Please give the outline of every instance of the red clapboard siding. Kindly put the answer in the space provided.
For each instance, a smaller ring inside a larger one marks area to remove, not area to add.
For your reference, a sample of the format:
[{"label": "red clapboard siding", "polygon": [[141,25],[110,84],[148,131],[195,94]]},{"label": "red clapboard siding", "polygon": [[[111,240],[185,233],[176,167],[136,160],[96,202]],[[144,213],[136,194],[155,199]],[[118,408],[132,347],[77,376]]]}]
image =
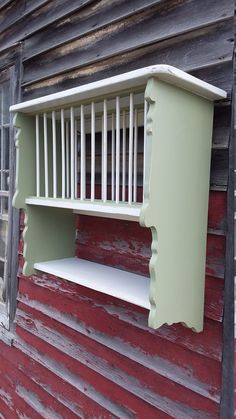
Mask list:
[{"label": "red clapboard siding", "polygon": [[[93,293],[91,298],[87,298],[87,289],[77,286],[77,295],[75,295],[73,300],[59,295],[55,282],[53,280],[54,291],[47,289],[47,293],[43,287],[32,287],[28,280],[21,281],[20,293],[22,302],[33,301],[33,306],[48,306],[63,314],[63,316],[71,316],[78,325],[78,331],[89,336],[96,341],[105,341],[105,344],[128,357],[132,359],[138,359],[140,363],[159,372],[162,367],[160,359],[181,370],[183,385],[187,379],[189,388],[196,385],[197,381],[207,383],[210,394],[217,398],[220,385],[220,364],[209,356],[206,360],[205,355],[193,351],[173,343],[169,340],[165,339],[165,345],[163,345],[163,337],[160,333],[154,331],[150,332],[147,326],[147,311],[143,309],[143,317],[140,312],[138,314],[143,321],[146,327],[139,327],[139,323],[140,319],[135,323],[126,318],[118,317],[117,312],[112,313],[113,304],[109,305],[100,301],[96,302],[98,293]],[[210,337],[213,346],[217,348],[221,346],[217,328],[215,328]],[[198,335],[199,343],[204,353],[204,335],[207,331]],[[132,317],[134,311],[131,305],[129,305],[130,317]],[[175,378],[174,370],[170,370],[170,374],[173,380],[177,379]],[[194,333],[189,331],[189,339]],[[54,297],[56,291],[57,298]],[[213,337],[215,333],[214,344]]]},{"label": "red clapboard siding", "polygon": [[[42,277],[34,276],[29,279],[22,276],[19,285],[20,301],[27,301],[27,304],[37,304],[38,309],[43,304],[43,308],[48,307],[53,307],[57,304],[56,295],[58,300],[58,306],[62,305],[63,313],[65,308],[70,304],[78,308],[83,301],[87,301],[93,310],[93,305],[103,312],[106,311],[112,318],[119,319],[129,325],[133,325],[149,335],[156,335],[193,351],[217,360],[221,360],[221,325],[207,319],[205,321],[204,330],[201,334],[195,333],[179,324],[170,326],[164,326],[157,330],[150,329],[147,325],[147,310],[132,305],[125,302],[80,286],[76,284],[57,278],[51,276],[43,275]],[[62,304],[67,300],[67,305]],[[63,317],[64,323],[67,319]]]},{"label": "red clapboard siding", "polygon": [[[120,354],[111,350],[100,344],[95,345],[89,337],[74,333],[65,326],[52,319],[48,320],[47,316],[43,315],[36,310],[28,308],[24,306],[24,311],[19,310],[18,315],[18,325],[25,330],[40,338],[71,358],[69,361],[67,356],[61,362],[63,366],[73,365],[73,369],[75,369],[74,363],[78,363],[78,372],[81,363],[94,371],[98,371],[103,376],[108,378],[111,382],[115,382],[125,389],[131,392],[149,400],[150,402],[162,405],[160,397],[169,399],[168,403],[171,407],[171,400],[175,400],[177,404],[172,407],[178,411],[178,402],[192,408],[217,413],[218,407],[216,403],[185,388],[184,392],[181,386],[160,375],[156,374],[152,371],[124,357]],[[142,390],[145,385],[145,392]],[[32,337],[29,342],[33,342]],[[18,334],[22,334],[21,330]],[[159,394],[158,398],[155,394]]]},{"label": "red clapboard siding", "polygon": [[[60,412],[61,417],[70,419],[74,418],[83,417],[83,412],[87,412],[88,416],[93,417],[97,415],[109,418],[112,417],[109,412],[97,403],[92,401],[88,396],[63,379],[51,372],[50,369],[55,368],[55,363],[47,367],[40,363],[40,354],[36,355],[39,349],[34,354],[27,345],[26,340],[23,344],[19,340],[19,336],[14,344],[20,348],[12,348],[11,353],[4,348],[2,354],[4,358],[4,366],[0,369],[2,373],[9,374],[10,366],[12,372],[11,376],[13,391],[17,392],[17,388],[26,389],[30,389],[29,398],[33,401],[36,394],[40,402],[36,403],[34,407],[38,414],[42,409],[42,419],[47,411],[47,417],[59,417],[55,414]],[[35,418],[36,417],[32,410],[30,417]],[[22,397],[27,397],[21,390]],[[28,404],[31,401],[27,400]]]}]

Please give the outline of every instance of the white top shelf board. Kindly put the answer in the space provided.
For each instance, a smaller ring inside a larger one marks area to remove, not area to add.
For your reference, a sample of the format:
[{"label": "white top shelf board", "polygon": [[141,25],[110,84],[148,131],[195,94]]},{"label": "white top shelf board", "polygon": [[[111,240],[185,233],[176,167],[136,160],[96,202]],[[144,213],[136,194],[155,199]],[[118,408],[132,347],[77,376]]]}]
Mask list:
[{"label": "white top shelf board", "polygon": [[117,92],[128,89],[144,86],[151,77],[154,77],[171,84],[177,86],[210,100],[225,99],[227,95],[225,91],[209,84],[194,77],[183,71],[168,65],[153,65],[129,72],[87,84],[74,88],[52,94],[14,105],[10,107],[10,111],[15,112],[33,113],[47,111],[47,110],[62,107],[101,96],[105,96]]},{"label": "white top shelf board", "polygon": [[34,269],[45,272],[73,282],[86,287],[112,296],[136,305],[150,310],[149,293],[150,279],[145,277],[118,269],[106,266],[78,258],[67,258],[65,259],[55,260],[46,262],[34,263]]},{"label": "white top shelf board", "polygon": [[104,203],[101,201],[85,201],[66,199],[42,198],[30,197],[26,199],[26,205],[32,205],[53,207],[69,209],[73,209],[76,213],[103,217],[121,219],[133,221],[139,221],[140,212],[141,210],[142,204],[135,204],[131,205],[121,202],[117,204],[117,203],[108,202]]}]

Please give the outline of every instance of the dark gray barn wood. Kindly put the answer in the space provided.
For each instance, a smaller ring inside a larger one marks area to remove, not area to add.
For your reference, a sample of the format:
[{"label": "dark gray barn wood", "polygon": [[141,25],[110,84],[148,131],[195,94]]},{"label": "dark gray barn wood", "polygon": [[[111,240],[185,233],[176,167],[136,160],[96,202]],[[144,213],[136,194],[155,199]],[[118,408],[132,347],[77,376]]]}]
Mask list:
[{"label": "dark gray barn wood", "polygon": [[[174,40],[170,39],[155,43],[155,19],[152,17],[140,25],[140,32],[135,31],[131,23],[124,29],[119,27],[109,33],[101,31],[95,38],[91,35],[85,39],[74,41],[67,45],[60,47],[40,56],[40,59],[36,62],[34,58],[25,62],[24,67],[25,68],[23,82],[25,84],[31,83],[36,80],[44,79],[65,72],[74,68],[81,68],[86,65],[95,64],[115,56],[139,49],[146,46],[142,53],[146,54],[148,49],[151,56],[147,64],[156,64],[160,63],[171,64],[177,67],[189,71],[207,65],[212,65],[221,62],[231,60],[233,51],[233,33],[231,20],[226,23],[221,23],[216,25],[193,31],[184,35],[177,36]],[[133,65],[138,66],[136,61]],[[149,24],[152,19],[152,25]]]},{"label": "dark gray barn wood", "polygon": [[[235,385],[234,376],[234,370],[235,366],[234,359],[234,306],[234,292],[235,294],[234,279],[235,274],[234,267],[235,245],[235,239],[234,235],[235,231],[235,223],[234,219],[235,209],[234,195],[235,185],[234,178],[236,151],[235,143],[236,137],[235,104],[235,82],[233,85],[233,99],[232,104],[230,140],[229,155],[229,180],[228,191],[227,214],[228,228],[226,246],[226,260],[225,283],[225,299],[223,325],[223,343],[224,341],[223,352],[222,379],[221,404],[220,415],[221,419],[234,419],[234,389]],[[234,70],[235,68],[235,58],[234,60]],[[236,81],[235,76],[233,81]]]},{"label": "dark gray barn wood", "polygon": [[[67,14],[71,13],[90,4],[96,0],[81,0],[76,2],[68,0],[57,0],[53,8],[50,1],[43,4],[41,8],[37,8],[32,10],[32,6],[25,10],[25,4],[24,0],[19,0],[19,6],[14,1],[11,6],[12,10],[8,10],[8,8],[2,10],[1,15],[0,23],[2,26],[2,37],[0,45],[0,49],[5,49],[14,43],[23,39],[33,33],[49,25],[62,17],[65,18]],[[18,7],[21,7],[20,12],[18,11]]]},{"label": "dark gray barn wood", "polygon": [[[224,0],[219,4],[212,0],[205,1],[203,7],[203,2],[199,1],[197,5],[193,0],[179,4],[174,4],[171,2],[160,2],[160,0],[150,0],[146,1],[140,0],[127,1],[125,0],[104,2],[102,0],[94,4],[92,15],[89,7],[72,14],[66,19],[60,20],[44,30],[39,32],[25,40],[25,51],[23,59],[28,59],[36,55],[78,38],[86,36],[93,32],[95,36],[95,43],[98,37],[97,31],[102,28],[112,35],[111,30],[113,25],[115,31],[116,27],[115,23],[119,24],[119,20],[122,29],[125,31],[127,26],[139,24],[143,25],[146,20],[150,28],[150,32],[153,36],[148,39],[148,34],[146,34],[146,43],[166,39],[178,33],[183,33],[192,28],[192,20],[187,18],[191,11],[194,15],[197,7],[199,8],[196,20],[194,20],[194,26],[202,27],[211,23],[223,20],[232,15],[232,5],[228,0]],[[144,31],[141,27],[141,31],[136,33],[137,39],[140,39],[140,46],[145,40],[145,35]],[[207,13],[204,13],[204,7],[207,8]],[[126,45],[121,45],[124,49]],[[130,20],[126,19],[130,16]]]}]

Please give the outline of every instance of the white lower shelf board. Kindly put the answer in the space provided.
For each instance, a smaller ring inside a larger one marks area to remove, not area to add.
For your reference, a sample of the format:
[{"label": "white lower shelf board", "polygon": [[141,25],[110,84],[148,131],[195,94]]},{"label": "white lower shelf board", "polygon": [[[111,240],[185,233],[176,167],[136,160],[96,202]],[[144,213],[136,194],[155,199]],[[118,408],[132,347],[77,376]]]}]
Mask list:
[{"label": "white lower shelf board", "polygon": [[75,213],[111,218],[122,219],[134,221],[139,221],[139,218],[142,205],[141,203],[134,204],[122,203],[121,201],[119,204],[109,201],[105,203],[101,201],[96,201],[92,202],[88,200],[82,201],[78,199],[74,200],[69,199],[55,198],[28,197],[26,200],[26,204],[30,205],[34,205],[52,207],[62,208],[69,209],[73,209]]},{"label": "white lower shelf board", "polygon": [[118,269],[81,259],[75,257],[44,262],[34,263],[34,269],[45,272],[73,282],[94,290],[104,293],[144,308],[150,309],[149,294],[150,279],[145,277]]}]

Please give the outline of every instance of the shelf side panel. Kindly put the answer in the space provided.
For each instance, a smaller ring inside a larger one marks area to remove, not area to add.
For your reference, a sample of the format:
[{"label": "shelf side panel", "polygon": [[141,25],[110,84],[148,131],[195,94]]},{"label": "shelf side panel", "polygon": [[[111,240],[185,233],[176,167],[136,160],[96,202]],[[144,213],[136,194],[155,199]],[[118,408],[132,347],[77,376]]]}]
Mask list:
[{"label": "shelf side panel", "polygon": [[31,195],[35,195],[35,187],[36,179],[35,168],[36,162],[35,158],[36,152],[35,127],[35,118],[21,113],[17,113],[14,118],[14,125],[16,128],[16,189],[13,200],[13,205],[17,208],[25,208],[25,198]]},{"label": "shelf side panel", "polygon": [[145,181],[144,202],[140,218],[141,225],[152,228],[152,256],[150,262],[150,275],[151,279],[150,294],[151,309],[149,319],[149,325],[155,329],[165,323],[169,324],[181,322],[199,332],[203,327],[204,287],[206,251],[207,221],[212,130],[213,104],[186,91],[154,79],[149,79],[146,91],[146,96],[149,106],[147,118],[147,154],[150,158],[146,165]]},{"label": "shelf side panel", "polygon": [[24,243],[24,257],[25,261],[23,269],[23,274],[27,276],[34,273],[34,264],[40,262],[74,256],[75,240],[75,216],[71,210],[56,208],[36,206],[27,206],[25,213],[25,228],[23,233]]}]

